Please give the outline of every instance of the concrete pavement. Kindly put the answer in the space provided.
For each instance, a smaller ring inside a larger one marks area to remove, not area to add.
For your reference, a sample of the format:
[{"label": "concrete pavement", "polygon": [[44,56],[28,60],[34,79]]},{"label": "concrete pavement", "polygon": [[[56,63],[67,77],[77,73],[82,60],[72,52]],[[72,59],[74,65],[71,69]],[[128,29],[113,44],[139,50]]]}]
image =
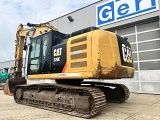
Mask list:
[{"label": "concrete pavement", "polygon": [[[108,103],[107,102],[106,107],[102,113],[92,118],[89,119],[92,120],[160,120],[160,95],[142,94],[131,93],[130,97],[126,102],[121,104],[117,103]],[[36,108],[31,107],[17,104],[14,101],[12,96],[3,95],[5,94],[2,92],[4,91],[0,90],[0,120],[54,120],[85,120],[82,118],[80,118],[63,114],[50,111]]]}]

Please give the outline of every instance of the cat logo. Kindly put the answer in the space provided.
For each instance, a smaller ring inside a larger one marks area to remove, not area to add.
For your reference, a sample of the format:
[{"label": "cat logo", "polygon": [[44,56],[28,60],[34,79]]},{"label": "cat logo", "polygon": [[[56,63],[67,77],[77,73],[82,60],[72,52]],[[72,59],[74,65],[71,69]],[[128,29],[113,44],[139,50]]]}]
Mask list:
[{"label": "cat logo", "polygon": [[62,48],[57,48],[59,49],[54,49],[54,56],[57,56],[55,57],[60,56],[61,56],[62,52]]},{"label": "cat logo", "polygon": [[132,53],[131,48],[129,48],[129,47],[124,45],[123,43],[122,46],[122,53],[124,62],[131,63],[133,62]]}]

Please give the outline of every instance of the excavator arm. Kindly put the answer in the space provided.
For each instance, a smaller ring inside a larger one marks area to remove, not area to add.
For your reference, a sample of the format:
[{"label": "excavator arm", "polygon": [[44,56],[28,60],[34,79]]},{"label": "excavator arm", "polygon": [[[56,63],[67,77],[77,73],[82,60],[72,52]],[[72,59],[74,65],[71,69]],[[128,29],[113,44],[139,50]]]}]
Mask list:
[{"label": "excavator arm", "polygon": [[26,84],[26,79],[22,77],[22,72],[23,56],[23,52],[25,37],[27,32],[28,32],[27,28],[26,30],[24,29],[22,24],[21,23],[18,27],[16,35],[15,46],[15,64],[13,68],[14,70],[10,77],[6,82],[4,86],[4,93],[8,95],[12,95],[15,85],[24,84]]},{"label": "excavator arm", "polygon": [[25,41],[25,39],[26,35],[29,30],[26,30],[24,29],[22,24],[21,23],[18,27],[18,29],[16,35],[17,40],[14,42],[16,42],[15,49],[15,62],[14,73],[14,77],[18,76],[21,77],[22,77],[22,69],[23,55],[23,51],[25,44],[26,39]]},{"label": "excavator arm", "polygon": [[4,93],[7,95],[13,95],[14,87],[15,89],[16,85],[25,84],[27,83],[27,79],[26,81],[25,77],[22,77],[22,73],[23,59],[23,50],[25,50],[27,49],[26,44],[26,39],[27,37],[32,38],[40,35],[41,34],[42,34],[51,30],[53,30],[57,31],[57,29],[52,26],[48,23],[36,24],[27,23],[28,28],[25,29],[22,24],[19,24],[18,28],[17,29],[16,35],[15,48],[15,64],[13,68],[14,68],[14,70],[12,74],[11,74],[9,78],[6,82],[4,86]]}]

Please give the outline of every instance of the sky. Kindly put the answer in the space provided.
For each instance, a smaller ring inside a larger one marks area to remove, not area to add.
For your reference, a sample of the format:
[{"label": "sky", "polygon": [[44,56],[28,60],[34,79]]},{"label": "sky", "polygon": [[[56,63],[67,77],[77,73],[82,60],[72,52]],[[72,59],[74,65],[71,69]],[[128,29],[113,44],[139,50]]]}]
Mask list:
[{"label": "sky", "polygon": [[16,32],[18,25],[21,23],[25,25],[26,25],[27,22],[34,23],[41,23],[50,21],[56,18],[76,10],[95,2],[100,0],[97,0],[51,0],[0,0],[0,62],[8,61],[10,60],[14,60],[14,52],[15,48]]}]

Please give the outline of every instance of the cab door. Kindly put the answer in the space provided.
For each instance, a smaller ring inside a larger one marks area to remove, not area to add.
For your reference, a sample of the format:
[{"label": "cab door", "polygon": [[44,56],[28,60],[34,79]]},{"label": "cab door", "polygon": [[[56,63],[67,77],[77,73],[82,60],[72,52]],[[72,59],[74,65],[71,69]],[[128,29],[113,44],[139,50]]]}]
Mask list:
[{"label": "cab door", "polygon": [[30,52],[29,50],[28,66],[27,73],[30,74],[42,74],[49,73],[51,68],[51,53],[52,55],[51,47],[52,43],[51,42],[51,32],[44,34],[35,38],[31,39]]},{"label": "cab door", "polygon": [[36,37],[38,38],[31,39],[31,44],[29,52],[28,65],[28,69],[27,73],[30,74],[36,73],[40,73],[40,69],[41,57],[41,45],[42,37]]}]

